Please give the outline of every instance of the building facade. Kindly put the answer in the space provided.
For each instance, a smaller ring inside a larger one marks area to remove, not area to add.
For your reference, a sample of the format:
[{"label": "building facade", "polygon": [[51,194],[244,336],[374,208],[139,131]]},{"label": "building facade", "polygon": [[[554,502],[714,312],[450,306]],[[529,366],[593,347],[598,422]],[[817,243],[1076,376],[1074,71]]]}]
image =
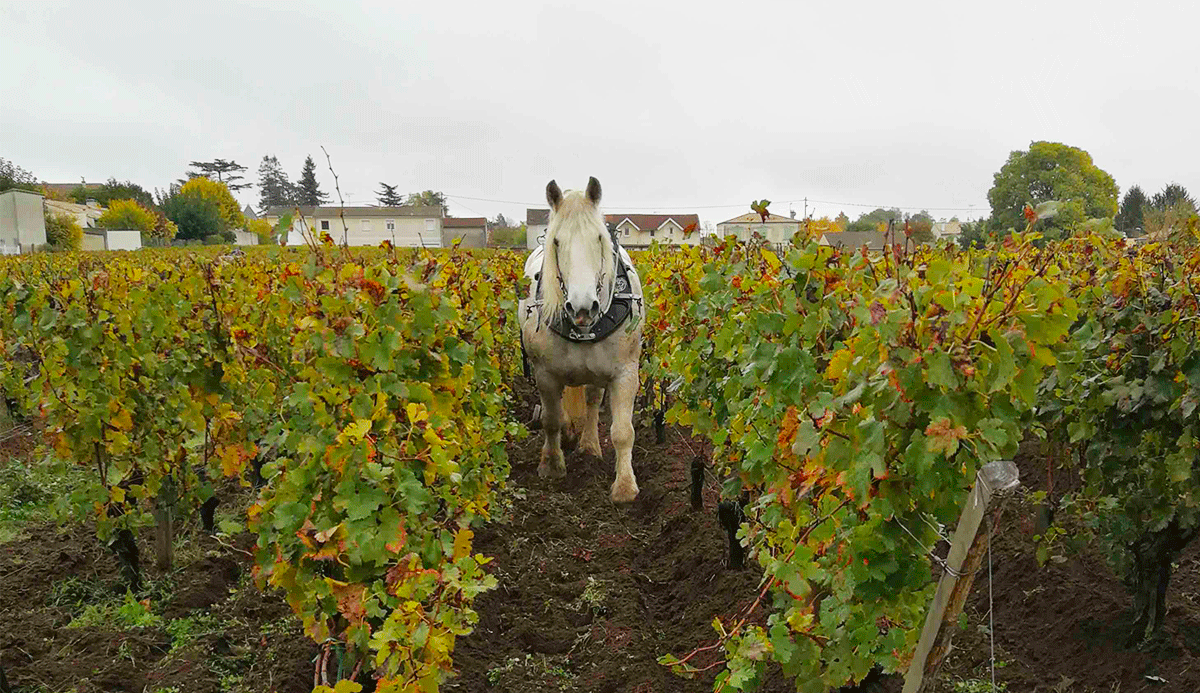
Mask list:
[{"label": "building facade", "polygon": [[0,194],[0,255],[19,254],[32,252],[47,243],[46,237],[43,198],[42,194],[19,190],[10,190]]},{"label": "building facade", "polygon": [[[700,221],[697,214],[651,214],[611,213],[605,215],[605,222],[610,230],[615,232],[621,245],[630,249],[645,249],[656,241],[661,244],[694,245],[701,243]],[[548,226],[549,209],[527,209],[526,223],[527,231],[527,247],[532,250],[542,243]]]},{"label": "building facade", "polygon": [[750,212],[716,224],[716,234],[720,239],[730,235],[734,236],[740,241],[750,241],[755,234],[761,235],[767,243],[780,244],[787,243],[803,227],[803,220],[771,214],[765,220],[756,212]]},{"label": "building facade", "polygon": [[297,215],[295,207],[275,207],[268,209],[263,218],[274,227],[285,215],[293,214],[292,226],[280,244],[296,246],[305,244],[305,236],[318,240],[326,232],[339,244],[344,243],[351,246],[376,246],[387,240],[398,246],[442,247],[443,213],[440,207],[403,206],[399,207],[373,207],[301,206]]},{"label": "building facade", "polygon": [[449,248],[456,240],[461,239],[461,247],[482,248],[487,246],[487,218],[467,218],[445,217],[442,221],[442,245]]}]

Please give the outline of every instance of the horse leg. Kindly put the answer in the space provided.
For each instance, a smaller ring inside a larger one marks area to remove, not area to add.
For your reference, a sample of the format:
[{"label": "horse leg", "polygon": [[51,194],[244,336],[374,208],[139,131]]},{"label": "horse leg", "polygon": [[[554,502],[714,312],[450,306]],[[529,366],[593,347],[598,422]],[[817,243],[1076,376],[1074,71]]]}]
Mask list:
[{"label": "horse leg", "polygon": [[586,415],[581,425],[582,429],[580,446],[584,452],[599,457],[603,456],[598,436],[600,404],[604,394],[604,388],[588,385],[586,391]]},{"label": "horse leg", "polygon": [[576,386],[574,387],[565,387],[562,392],[562,423],[561,446],[565,453],[574,451],[579,444],[587,413],[586,391],[584,386]]},{"label": "horse leg", "polygon": [[619,376],[610,386],[610,404],[612,411],[611,438],[616,452],[616,478],[611,489],[611,498],[613,502],[622,503],[633,502],[639,491],[633,471],[631,462],[634,439],[634,429],[632,423],[633,405],[639,381],[636,367]]},{"label": "horse leg", "polygon": [[562,399],[562,386],[547,376],[539,376],[537,380],[542,406],[541,419],[544,439],[538,473],[540,478],[562,478],[566,476],[565,463],[560,444],[560,435],[563,424]]}]

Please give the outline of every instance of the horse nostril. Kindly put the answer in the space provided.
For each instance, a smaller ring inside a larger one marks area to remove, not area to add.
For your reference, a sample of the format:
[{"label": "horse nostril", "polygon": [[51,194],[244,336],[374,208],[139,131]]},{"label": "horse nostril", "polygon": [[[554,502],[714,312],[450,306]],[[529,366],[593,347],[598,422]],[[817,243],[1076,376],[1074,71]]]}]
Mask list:
[{"label": "horse nostril", "polygon": [[594,300],[592,304],[592,312],[598,312],[599,308],[599,305],[598,300]]},{"label": "horse nostril", "polygon": [[569,300],[565,302],[564,306],[567,312],[568,313],[569,313],[573,312],[571,303]]}]

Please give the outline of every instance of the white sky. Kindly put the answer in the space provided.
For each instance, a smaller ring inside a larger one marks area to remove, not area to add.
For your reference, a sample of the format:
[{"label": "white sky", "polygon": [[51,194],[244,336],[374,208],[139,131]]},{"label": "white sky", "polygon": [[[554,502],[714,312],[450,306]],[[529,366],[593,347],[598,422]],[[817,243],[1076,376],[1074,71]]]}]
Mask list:
[{"label": "white sky", "polygon": [[[591,174],[603,184],[607,211],[694,211],[711,224],[748,211],[751,199],[768,197],[775,213],[788,214],[788,201],[808,197],[817,215],[858,214],[880,205],[930,209],[936,217],[976,217],[987,211],[986,191],[1009,153],[1041,138],[1081,147],[1125,189],[1137,183],[1151,194],[1172,180],[1200,192],[1200,139],[1193,135],[1200,98],[1200,66],[1196,38],[1200,7],[1194,3],[1124,2],[603,2],[569,5],[512,0],[505,2],[56,2],[0,2],[0,155],[52,182],[126,180],[163,189],[197,159],[226,158],[245,165],[253,182],[263,154],[276,154],[294,181],[307,153],[317,158],[322,188],[333,191],[320,146],[328,148],[348,204],[372,203],[380,180],[407,192],[434,188],[449,194],[454,216],[523,217],[526,202],[544,206],[544,185],[553,177],[565,188],[582,188]],[[253,189],[241,201],[257,203]]]}]

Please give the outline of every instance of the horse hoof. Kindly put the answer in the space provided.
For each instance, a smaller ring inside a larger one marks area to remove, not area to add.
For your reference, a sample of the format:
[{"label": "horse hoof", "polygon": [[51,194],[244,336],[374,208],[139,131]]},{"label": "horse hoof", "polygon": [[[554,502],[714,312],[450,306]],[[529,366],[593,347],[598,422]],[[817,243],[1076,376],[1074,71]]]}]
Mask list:
[{"label": "horse hoof", "polygon": [[631,480],[623,485],[619,480],[612,485],[611,498],[614,503],[630,503],[634,501],[638,495],[639,489],[635,481]]},{"label": "horse hoof", "polygon": [[538,471],[539,477],[543,479],[560,479],[566,477],[565,465],[554,465],[543,462],[539,464]]},{"label": "horse hoof", "polygon": [[584,443],[580,446],[583,453],[591,455],[598,458],[603,458],[603,453],[598,441],[589,441]]}]

